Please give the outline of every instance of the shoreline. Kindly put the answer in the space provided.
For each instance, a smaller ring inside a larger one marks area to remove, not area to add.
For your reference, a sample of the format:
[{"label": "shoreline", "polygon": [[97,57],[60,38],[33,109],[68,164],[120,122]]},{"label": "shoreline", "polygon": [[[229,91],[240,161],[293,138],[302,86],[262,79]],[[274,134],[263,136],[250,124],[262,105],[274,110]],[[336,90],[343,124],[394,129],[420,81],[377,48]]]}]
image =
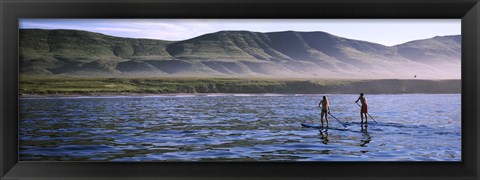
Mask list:
[{"label": "shoreline", "polygon": [[[96,97],[100,98],[129,97],[141,97],[139,96],[148,97],[177,97],[182,96],[195,97],[208,96],[212,97],[219,96],[309,96],[332,95],[359,95],[354,93],[327,93],[305,94],[297,94],[287,93],[283,94],[275,93],[180,93],[174,94],[170,93],[166,94],[150,94],[144,93],[146,94],[136,93],[122,93],[118,94],[110,93],[103,94],[40,94],[25,94],[17,96],[21,99],[24,98],[24,99],[35,98],[65,98],[90,97],[94,98]],[[450,95],[458,94],[462,93],[373,93],[372,95],[391,95],[414,94],[432,94],[445,95],[452,94]]]},{"label": "shoreline", "polygon": [[416,93],[433,94],[456,94],[461,93],[461,80],[406,80],[394,79],[372,80],[295,80],[271,79],[267,80],[263,79],[214,79],[210,78],[198,79],[164,79],[136,78],[132,79],[114,78],[46,78],[44,79],[21,79],[19,83],[19,96],[92,96],[115,95],[146,95],[151,94],[155,95],[176,94],[357,94],[361,92],[368,94],[412,94]]}]

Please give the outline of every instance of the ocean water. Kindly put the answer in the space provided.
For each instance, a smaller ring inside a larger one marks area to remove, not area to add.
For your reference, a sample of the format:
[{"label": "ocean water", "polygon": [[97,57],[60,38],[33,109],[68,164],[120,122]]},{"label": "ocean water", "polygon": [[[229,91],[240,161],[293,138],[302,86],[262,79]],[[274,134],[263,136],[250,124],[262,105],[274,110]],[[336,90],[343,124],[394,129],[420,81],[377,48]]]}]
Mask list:
[{"label": "ocean water", "polygon": [[369,106],[369,112],[375,121],[370,118],[367,127],[360,125],[359,108],[354,102],[359,95],[347,94],[328,94],[332,114],[347,125],[347,130],[335,119],[330,116],[329,130],[302,127],[300,123],[320,124],[320,111],[317,106],[323,95],[235,94],[212,94],[190,95],[179,94],[178,95],[142,96],[51,97],[29,98],[21,98],[19,110],[19,157],[21,161],[220,161],[461,161],[461,94],[417,94],[367,95]]}]

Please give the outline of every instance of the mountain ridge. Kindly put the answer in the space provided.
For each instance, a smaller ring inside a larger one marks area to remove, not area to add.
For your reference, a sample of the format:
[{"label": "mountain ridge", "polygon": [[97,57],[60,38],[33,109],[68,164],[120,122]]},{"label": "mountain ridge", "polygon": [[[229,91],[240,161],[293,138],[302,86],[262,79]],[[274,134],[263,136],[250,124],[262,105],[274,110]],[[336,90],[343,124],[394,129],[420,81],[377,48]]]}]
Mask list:
[{"label": "mountain ridge", "polygon": [[317,78],[365,78],[369,79],[382,78],[411,78],[414,74],[418,74],[419,78],[448,79],[460,78],[460,49],[461,35],[439,36],[428,39],[412,41],[394,46],[386,46],[375,43],[344,38],[320,31],[310,32],[284,31],[266,33],[246,31],[222,31],[206,34],[181,41],[169,41],[139,38],[123,38],[85,31],[68,30],[20,29],[20,74],[66,75],[73,76],[157,77],[184,76],[228,77],[294,77]]}]

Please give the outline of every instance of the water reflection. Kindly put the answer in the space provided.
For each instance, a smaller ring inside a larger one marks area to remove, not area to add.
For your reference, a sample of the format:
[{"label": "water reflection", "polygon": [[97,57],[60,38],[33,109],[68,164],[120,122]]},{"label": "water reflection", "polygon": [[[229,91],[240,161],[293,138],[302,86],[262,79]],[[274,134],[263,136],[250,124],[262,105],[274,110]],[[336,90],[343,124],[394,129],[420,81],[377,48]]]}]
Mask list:
[{"label": "water reflection", "polygon": [[360,142],[361,140],[360,146],[362,147],[366,147],[367,144],[371,142],[372,139],[368,131],[368,126],[366,123],[365,125],[361,125],[361,135]]},{"label": "water reflection", "polygon": [[328,128],[324,130],[319,130],[321,142],[324,144],[328,144],[329,142],[329,137]]}]

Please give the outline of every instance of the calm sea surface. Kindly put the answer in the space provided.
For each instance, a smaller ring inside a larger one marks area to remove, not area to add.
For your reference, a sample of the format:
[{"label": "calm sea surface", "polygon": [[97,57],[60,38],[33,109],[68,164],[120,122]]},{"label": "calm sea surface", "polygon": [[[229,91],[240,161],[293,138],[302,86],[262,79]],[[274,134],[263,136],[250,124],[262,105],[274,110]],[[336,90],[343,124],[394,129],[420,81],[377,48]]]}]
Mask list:
[{"label": "calm sea surface", "polygon": [[461,94],[411,94],[389,95],[367,95],[370,113],[377,123],[370,118],[368,128],[360,125],[359,107],[354,103],[358,95],[344,94],[327,95],[330,101],[332,114],[349,127],[346,131],[336,119],[330,117],[330,129],[326,131],[302,127],[301,123],[320,124],[320,112],[317,105],[322,95],[282,95],[272,94],[254,95],[232,94],[205,94],[199,95],[125,96],[21,98],[19,110],[20,160],[25,161],[208,161],[461,161]]}]

